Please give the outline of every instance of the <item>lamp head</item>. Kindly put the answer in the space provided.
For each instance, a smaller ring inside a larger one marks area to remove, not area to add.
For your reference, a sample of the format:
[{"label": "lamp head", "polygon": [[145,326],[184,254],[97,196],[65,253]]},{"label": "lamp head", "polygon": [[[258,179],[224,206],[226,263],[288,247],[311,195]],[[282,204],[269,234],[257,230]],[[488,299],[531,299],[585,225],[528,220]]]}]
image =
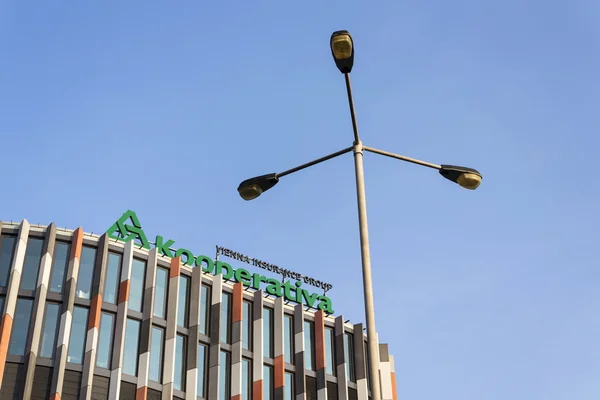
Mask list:
[{"label": "lamp head", "polygon": [[333,57],[337,67],[343,73],[350,73],[353,67],[354,55],[354,47],[352,38],[348,31],[344,30],[337,31],[332,34],[330,40],[330,45]]},{"label": "lamp head", "polygon": [[477,170],[470,168],[458,166],[448,165],[441,165],[440,174],[447,179],[452,181],[458,184],[462,187],[467,189],[472,190],[476,189],[480,184],[482,180],[482,175]]},{"label": "lamp head", "polygon": [[275,173],[273,173],[264,175],[248,179],[240,183],[237,190],[239,194],[243,199],[248,201],[254,199],[258,197],[264,192],[268,190],[278,183],[279,179]]}]

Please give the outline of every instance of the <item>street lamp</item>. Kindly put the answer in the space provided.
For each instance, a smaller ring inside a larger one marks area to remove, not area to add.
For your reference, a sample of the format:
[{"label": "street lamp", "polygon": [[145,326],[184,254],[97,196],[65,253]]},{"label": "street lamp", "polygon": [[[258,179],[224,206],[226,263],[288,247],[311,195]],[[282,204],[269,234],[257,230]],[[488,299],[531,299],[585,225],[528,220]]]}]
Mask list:
[{"label": "street lamp", "polygon": [[450,165],[439,165],[381,150],[363,145],[360,140],[357,126],[349,74],[352,69],[354,57],[354,47],[352,38],[347,31],[336,31],[331,36],[330,43],[331,51],[337,67],[344,74],[354,135],[354,142],[352,146],[280,173],[272,173],[248,179],[240,183],[238,191],[243,200],[253,200],[278,183],[280,178],[293,173],[352,151],[354,155],[358,209],[364,296],[368,343],[372,400],[381,400],[381,391],[379,375],[379,353],[376,330],[369,244],[363,164],[363,152],[366,151],[438,170],[443,177],[467,189],[474,190],[481,184],[482,176],[476,169]]}]

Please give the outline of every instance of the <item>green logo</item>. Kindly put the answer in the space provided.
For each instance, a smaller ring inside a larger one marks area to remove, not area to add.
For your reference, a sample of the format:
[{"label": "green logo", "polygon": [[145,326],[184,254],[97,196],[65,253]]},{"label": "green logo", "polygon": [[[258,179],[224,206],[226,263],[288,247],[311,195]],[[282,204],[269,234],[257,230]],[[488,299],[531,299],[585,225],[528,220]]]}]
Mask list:
[{"label": "green logo", "polygon": [[[224,280],[233,280],[260,291],[262,284],[266,284],[266,293],[278,297],[284,297],[289,301],[304,304],[310,307],[317,308],[330,314],[334,313],[329,297],[315,293],[309,293],[307,289],[301,288],[302,283],[299,279],[295,283],[289,282],[281,282],[276,279],[266,277],[258,273],[253,274],[242,268],[234,269],[230,264],[219,261],[213,261],[210,257],[202,255],[195,256],[192,251],[183,248],[172,250],[175,240],[166,240],[161,236],[157,235],[153,244],[159,254],[170,258],[181,257],[181,263],[188,265],[202,268],[203,272],[222,276]],[[147,239],[135,212],[129,209],[106,231],[107,237],[127,243],[132,240],[141,247],[150,250],[152,245]]]},{"label": "green logo", "polygon": [[[144,248],[149,250],[151,247],[142,229],[138,218],[134,211],[129,210],[122,215],[106,232],[108,237],[126,242],[134,240]],[[130,224],[126,224],[129,220]]]}]

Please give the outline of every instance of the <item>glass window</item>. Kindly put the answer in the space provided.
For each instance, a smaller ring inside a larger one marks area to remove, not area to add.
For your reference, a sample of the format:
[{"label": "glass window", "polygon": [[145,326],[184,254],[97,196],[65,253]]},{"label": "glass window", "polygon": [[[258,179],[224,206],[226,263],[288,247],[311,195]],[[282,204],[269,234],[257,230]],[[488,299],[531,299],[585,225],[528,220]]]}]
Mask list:
[{"label": "glass window", "polygon": [[176,335],[175,352],[174,377],[174,389],[184,391],[185,389],[185,383],[186,367],[185,363],[186,353],[186,348],[185,337],[180,335]]},{"label": "glass window", "polygon": [[86,308],[75,306],[73,312],[71,331],[69,341],[67,358],[67,362],[82,364],[83,360],[86,339],[88,318],[88,309]]},{"label": "glass window", "polygon": [[178,306],[177,317],[177,325],[186,328],[188,323],[189,297],[189,283],[190,279],[184,276],[180,275],[179,280]]},{"label": "glass window", "polygon": [[4,296],[0,296],[0,316],[3,313],[4,309],[4,302],[5,298]]},{"label": "glass window", "polygon": [[77,283],[76,290],[76,296],[80,298],[90,299],[94,267],[96,252],[95,248],[83,246],[81,254]]},{"label": "glass window", "polygon": [[206,377],[206,352],[207,346],[200,343],[198,346],[197,371],[197,379],[198,383],[197,388],[197,396],[205,397],[205,391],[206,383],[205,385]]},{"label": "glass window", "polygon": [[151,334],[150,355],[149,379],[156,382],[161,383],[162,370],[163,356],[163,329],[153,326]]},{"label": "glass window", "polygon": [[230,354],[225,351],[221,351],[220,358],[220,373],[219,386],[220,384],[219,392],[219,396],[220,400],[230,400],[231,379],[230,374],[231,369],[230,360]]},{"label": "glass window", "polygon": [[264,378],[263,387],[263,400],[273,400],[273,367],[264,364],[263,369]]},{"label": "glass window", "polygon": [[12,236],[2,236],[0,243],[0,286],[7,286],[9,278],[10,271],[13,258],[16,241],[16,237]]},{"label": "glass window", "polygon": [[371,370],[369,361],[369,357],[368,342],[364,342],[364,358],[366,366],[367,384],[368,391],[369,390],[371,390],[371,385],[370,370]]},{"label": "glass window", "polygon": [[33,238],[28,238],[24,262],[22,270],[20,285],[20,290],[35,290],[38,276],[41,259],[43,243],[43,239]]},{"label": "glass window", "polygon": [[284,317],[284,358],[286,363],[294,364],[294,350],[293,346],[294,342],[293,317],[293,316],[285,314]]},{"label": "glass window", "polygon": [[294,377],[293,373],[286,372],[285,374],[284,393],[284,400],[293,400],[294,398]]},{"label": "glass window", "polygon": [[209,286],[203,285],[201,287],[201,303],[199,312],[200,314],[199,320],[200,322],[200,334],[208,335],[209,324],[210,312],[211,301],[210,300],[210,295],[211,291]]},{"label": "glass window", "polygon": [[115,316],[112,314],[103,312],[101,315],[99,335],[97,349],[97,355],[96,366],[107,369],[110,368],[112,345],[113,329]]},{"label": "glass window", "polygon": [[304,351],[305,357],[305,369],[314,370],[314,362],[313,364],[314,356],[314,345],[313,347],[314,339],[314,323],[310,321],[304,321],[304,333],[305,347]]},{"label": "glass window", "polygon": [[130,286],[129,295],[129,304],[128,306],[129,310],[140,312],[142,311],[142,307],[144,286],[144,281],[146,265],[144,261],[133,259],[131,274]]},{"label": "glass window", "polygon": [[53,261],[51,271],[50,284],[49,291],[56,293],[62,293],[64,286],[64,281],[65,273],[68,267],[70,251],[70,246],[68,243],[56,242],[53,255]]},{"label": "glass window", "polygon": [[242,400],[252,400],[252,379],[251,375],[252,371],[252,361],[243,357],[242,362]]},{"label": "glass window", "polygon": [[108,258],[105,275],[103,301],[114,304],[116,304],[118,299],[118,292],[120,281],[119,275],[121,263],[121,255],[114,253],[108,253]]},{"label": "glass window", "polygon": [[29,331],[29,326],[33,302],[31,299],[18,298],[17,301],[14,320],[12,328],[12,332],[8,352],[12,355],[23,356],[25,353],[26,342]]},{"label": "glass window", "polygon": [[350,333],[344,333],[344,345],[346,360],[346,372],[348,381],[355,382],[354,354],[354,350],[353,335]]},{"label": "glass window", "polygon": [[230,343],[231,319],[231,294],[223,292],[222,296],[221,313],[221,341],[225,343]]},{"label": "glass window", "polygon": [[138,350],[140,327],[140,321],[132,319],[127,319],[126,325],[124,346],[123,365],[122,372],[129,375],[136,376],[137,372],[138,358]]},{"label": "glass window", "polygon": [[242,339],[242,343],[243,349],[250,350],[252,349],[252,328],[253,324],[252,303],[247,301],[243,301],[243,316]]},{"label": "glass window", "polygon": [[263,308],[263,335],[264,343],[263,341],[264,351],[264,357],[273,358],[273,309],[267,308]]},{"label": "glass window", "polygon": [[335,349],[334,340],[334,333],[332,328],[325,327],[325,351],[326,373],[331,375],[335,375],[335,358],[334,347]]},{"label": "glass window", "polygon": [[155,283],[154,300],[154,307],[153,316],[160,318],[165,319],[166,312],[165,308],[166,302],[165,300],[167,295],[168,271],[162,268],[157,268],[156,273]]},{"label": "glass window", "polygon": [[55,303],[47,303],[45,309],[45,314],[44,318],[40,344],[39,357],[52,358],[54,354],[55,342],[60,312],[60,305]]}]

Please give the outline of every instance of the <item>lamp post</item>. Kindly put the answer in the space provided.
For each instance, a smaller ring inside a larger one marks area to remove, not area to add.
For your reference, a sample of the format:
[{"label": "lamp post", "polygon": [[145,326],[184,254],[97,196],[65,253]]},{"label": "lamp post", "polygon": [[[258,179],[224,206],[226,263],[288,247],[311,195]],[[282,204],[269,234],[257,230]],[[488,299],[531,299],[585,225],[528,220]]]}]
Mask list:
[{"label": "lamp post", "polygon": [[381,400],[381,392],[379,372],[379,353],[376,330],[368,230],[366,201],[363,164],[363,152],[366,151],[438,170],[442,176],[466,189],[474,190],[481,184],[482,176],[476,169],[450,165],[439,165],[392,153],[363,145],[360,139],[356,119],[350,77],[354,59],[354,47],[352,38],[347,31],[336,31],[331,35],[330,46],[334,60],[340,72],[344,74],[354,136],[354,141],[352,146],[312,161],[279,173],[272,173],[248,179],[239,184],[238,191],[243,200],[253,200],[278,183],[280,178],[293,173],[352,151],[354,156],[358,211],[365,310],[369,356],[371,391],[372,400]]}]

